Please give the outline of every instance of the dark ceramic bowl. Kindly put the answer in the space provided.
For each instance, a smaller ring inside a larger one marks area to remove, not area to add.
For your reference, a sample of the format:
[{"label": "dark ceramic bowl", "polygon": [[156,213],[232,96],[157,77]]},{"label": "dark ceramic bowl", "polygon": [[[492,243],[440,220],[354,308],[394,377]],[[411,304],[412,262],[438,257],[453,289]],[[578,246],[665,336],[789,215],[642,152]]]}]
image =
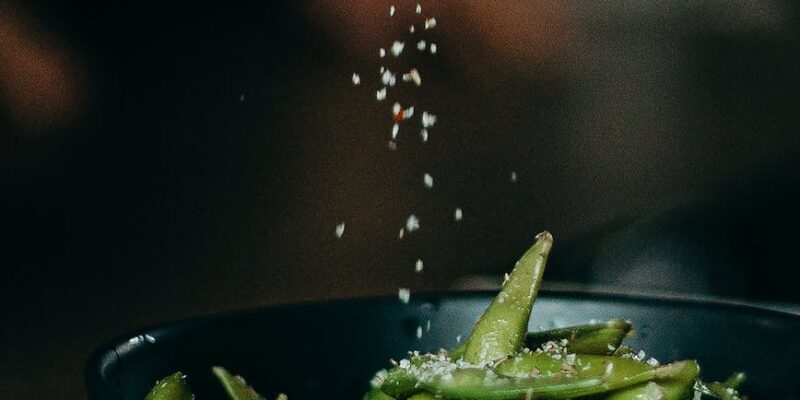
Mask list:
[{"label": "dark ceramic bowl", "polygon": [[[142,399],[156,380],[174,371],[185,372],[198,400],[223,399],[225,394],[209,372],[212,365],[221,365],[244,377],[268,400],[280,392],[287,393],[290,399],[359,399],[368,387],[368,381],[376,370],[387,367],[389,358],[402,359],[408,350],[433,351],[454,346],[458,335],[466,336],[476,318],[490,302],[495,293],[481,292],[415,296],[406,306],[394,298],[384,298],[272,307],[172,323],[132,333],[102,346],[92,356],[87,365],[86,378],[91,400]],[[621,317],[633,320],[637,334],[629,343],[661,361],[696,358],[703,368],[702,375],[708,379],[722,379],[734,371],[747,371],[748,380],[743,390],[753,399],[800,399],[800,345],[800,316],[746,305],[720,302],[568,292],[543,292],[535,304],[530,329]],[[422,339],[416,337],[417,326],[423,326]],[[424,330],[430,320],[430,331]]]}]

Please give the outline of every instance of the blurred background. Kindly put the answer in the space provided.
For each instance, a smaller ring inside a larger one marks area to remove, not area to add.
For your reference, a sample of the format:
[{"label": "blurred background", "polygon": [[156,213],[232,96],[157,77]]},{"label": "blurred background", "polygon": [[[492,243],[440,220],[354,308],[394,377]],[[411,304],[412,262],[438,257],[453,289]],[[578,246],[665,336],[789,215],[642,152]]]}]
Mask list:
[{"label": "blurred background", "polygon": [[[415,1],[220,2],[209,4],[112,5],[94,1],[0,1],[0,341],[0,398],[84,398],[83,367],[90,351],[100,343],[141,326],[191,316],[281,303],[396,294],[400,286],[416,292],[492,288],[540,230],[549,229],[557,239],[545,287],[732,299],[798,312],[800,297],[795,280],[800,172],[798,3],[783,0],[683,2],[422,2],[422,15],[414,14]],[[422,76],[422,87],[399,83],[382,103],[375,100],[381,66],[400,73],[416,67]],[[417,116],[402,125],[395,150],[389,150],[393,101],[415,106]],[[425,144],[419,136],[422,109],[439,117]],[[395,39],[407,43],[402,56],[379,58],[378,47],[388,48]],[[421,229],[397,240],[410,213],[419,216]],[[416,50],[416,41],[436,42],[437,54]],[[421,29],[430,16],[438,21],[434,30]],[[425,172],[435,179],[431,190],[422,185]],[[413,270],[416,259],[425,261],[422,275]],[[342,221],[346,227],[341,239],[333,233]],[[361,86],[351,84],[352,73],[361,74]],[[454,209],[463,209],[463,220],[455,222]]]}]

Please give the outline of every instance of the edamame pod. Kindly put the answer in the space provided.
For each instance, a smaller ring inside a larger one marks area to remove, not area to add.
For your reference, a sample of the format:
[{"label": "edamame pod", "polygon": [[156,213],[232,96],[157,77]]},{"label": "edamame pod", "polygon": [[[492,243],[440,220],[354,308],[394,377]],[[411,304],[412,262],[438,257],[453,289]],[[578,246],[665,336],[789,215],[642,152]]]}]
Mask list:
[{"label": "edamame pod", "polygon": [[145,398],[145,400],[193,400],[193,395],[189,386],[186,382],[185,375],[181,372],[177,372],[164,378],[157,382]]},{"label": "edamame pod", "polygon": [[241,376],[233,376],[223,367],[216,366],[212,368],[214,374],[222,384],[226,392],[232,400],[264,400],[252,387],[251,388]]},{"label": "edamame pod", "polygon": [[529,332],[526,339],[526,346],[533,349],[549,341],[568,340],[567,347],[569,352],[583,354],[612,354],[621,344],[626,335],[631,331],[632,325],[629,321],[621,319],[613,319],[603,323],[583,325],[561,328],[538,332]]},{"label": "edamame pod", "polygon": [[545,231],[537,235],[537,241],[520,259],[498,295],[476,323],[470,336],[466,343],[463,357],[465,361],[475,364],[485,364],[516,353],[521,347],[525,337],[529,318],[542,278],[546,263],[553,241],[551,234]]}]

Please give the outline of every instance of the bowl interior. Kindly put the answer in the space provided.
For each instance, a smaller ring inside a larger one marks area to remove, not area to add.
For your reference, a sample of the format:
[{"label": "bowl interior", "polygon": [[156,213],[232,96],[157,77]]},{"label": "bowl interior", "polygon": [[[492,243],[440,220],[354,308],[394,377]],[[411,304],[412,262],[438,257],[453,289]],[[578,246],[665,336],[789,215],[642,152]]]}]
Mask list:
[{"label": "bowl interior", "polygon": [[[224,394],[210,373],[211,366],[220,365],[245,377],[267,400],[282,392],[294,399],[330,398],[359,400],[368,387],[368,381],[378,369],[387,368],[389,358],[402,359],[409,350],[431,351],[456,346],[458,336],[466,337],[473,323],[493,297],[495,293],[462,293],[413,297],[409,305],[387,298],[273,307],[214,317],[205,317],[143,330],[111,342],[97,350],[87,364],[87,385],[92,399],[142,399],[156,380],[175,371],[185,372],[198,399],[224,399]],[[535,305],[529,329],[534,330],[620,317],[632,320],[637,334],[628,343],[662,362],[690,358],[698,358],[705,379],[723,379],[735,371],[747,371],[748,380],[744,389],[752,398],[800,399],[800,384],[796,370],[800,349],[792,339],[800,337],[800,317],[751,307],[721,303],[613,296],[582,293],[549,293],[541,294]],[[422,327],[422,338],[416,336],[418,327]]]}]

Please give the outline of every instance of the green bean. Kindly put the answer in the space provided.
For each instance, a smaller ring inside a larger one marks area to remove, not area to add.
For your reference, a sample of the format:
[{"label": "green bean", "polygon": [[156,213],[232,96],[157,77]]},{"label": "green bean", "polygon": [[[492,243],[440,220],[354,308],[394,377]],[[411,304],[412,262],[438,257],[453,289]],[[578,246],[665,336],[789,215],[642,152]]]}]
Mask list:
[{"label": "green bean", "polygon": [[383,382],[380,386],[380,391],[389,396],[398,399],[404,399],[421,391],[419,387],[417,379],[405,369],[399,368],[395,368],[389,371]]},{"label": "green bean", "polygon": [[746,378],[746,374],[743,372],[736,372],[730,377],[722,384],[728,387],[738,390],[743,382],[744,382]]},{"label": "green bean", "polygon": [[456,398],[466,400],[510,400],[526,398],[549,399],[553,400],[566,399],[599,394],[632,386],[653,380],[673,379],[678,376],[690,361],[677,362],[656,368],[650,368],[638,373],[630,374],[616,367],[617,360],[612,368],[599,375],[588,375],[563,373],[529,378],[511,378],[499,377],[489,370],[476,368],[459,369],[448,375],[437,375],[428,380],[421,382],[420,386],[433,393],[448,398]]},{"label": "green bean", "polygon": [[395,400],[394,398],[381,391],[381,390],[377,388],[374,388],[367,392],[367,393],[363,398],[363,400]]},{"label": "green bean", "polygon": [[623,340],[630,331],[632,326],[630,322],[622,319],[612,319],[605,323],[582,325],[537,332],[529,332],[526,339],[526,346],[532,349],[536,348],[548,341],[568,339],[567,347],[570,352],[584,354],[612,354],[621,344]]},{"label": "green bean", "polygon": [[193,395],[189,386],[186,382],[184,373],[176,372],[158,381],[147,395],[146,394],[145,400],[193,400]]},{"label": "green bean", "polygon": [[435,395],[432,394],[428,392],[423,391],[416,394],[408,398],[410,399],[407,400],[432,400],[436,399]]},{"label": "green bean", "polygon": [[549,232],[542,232],[537,237],[537,241],[520,259],[498,295],[476,323],[466,344],[463,359],[474,364],[481,364],[497,360],[515,353],[519,350],[524,340],[531,310],[537,294],[545,267],[547,257],[550,251],[553,240]]},{"label": "green bean", "polygon": [[739,387],[745,378],[745,374],[740,372],[736,373],[727,380],[723,382],[715,382],[705,383],[698,380],[697,389],[702,393],[715,398],[726,400],[738,400],[742,398],[738,390]]},{"label": "green bean", "polygon": [[[503,361],[495,367],[495,372],[506,377],[524,378],[540,376],[544,377],[563,373],[567,375],[571,374],[580,377],[601,377],[609,373],[625,375],[635,375],[655,368],[645,363],[630,359],[599,355],[578,355],[566,356],[558,353],[558,358],[546,353],[522,353]],[[607,367],[610,363],[613,367]]]},{"label": "green bean", "polygon": [[229,397],[233,400],[264,400],[252,387],[251,388],[241,376],[232,376],[224,367],[216,366],[212,368],[213,373],[218,379],[224,388]]},{"label": "green bean", "polygon": [[607,400],[632,400],[651,399],[674,400],[685,400],[690,398],[694,390],[694,386],[699,373],[699,367],[697,363],[693,361],[686,361],[673,378],[657,382],[652,381],[630,388],[617,391],[605,398]]}]

